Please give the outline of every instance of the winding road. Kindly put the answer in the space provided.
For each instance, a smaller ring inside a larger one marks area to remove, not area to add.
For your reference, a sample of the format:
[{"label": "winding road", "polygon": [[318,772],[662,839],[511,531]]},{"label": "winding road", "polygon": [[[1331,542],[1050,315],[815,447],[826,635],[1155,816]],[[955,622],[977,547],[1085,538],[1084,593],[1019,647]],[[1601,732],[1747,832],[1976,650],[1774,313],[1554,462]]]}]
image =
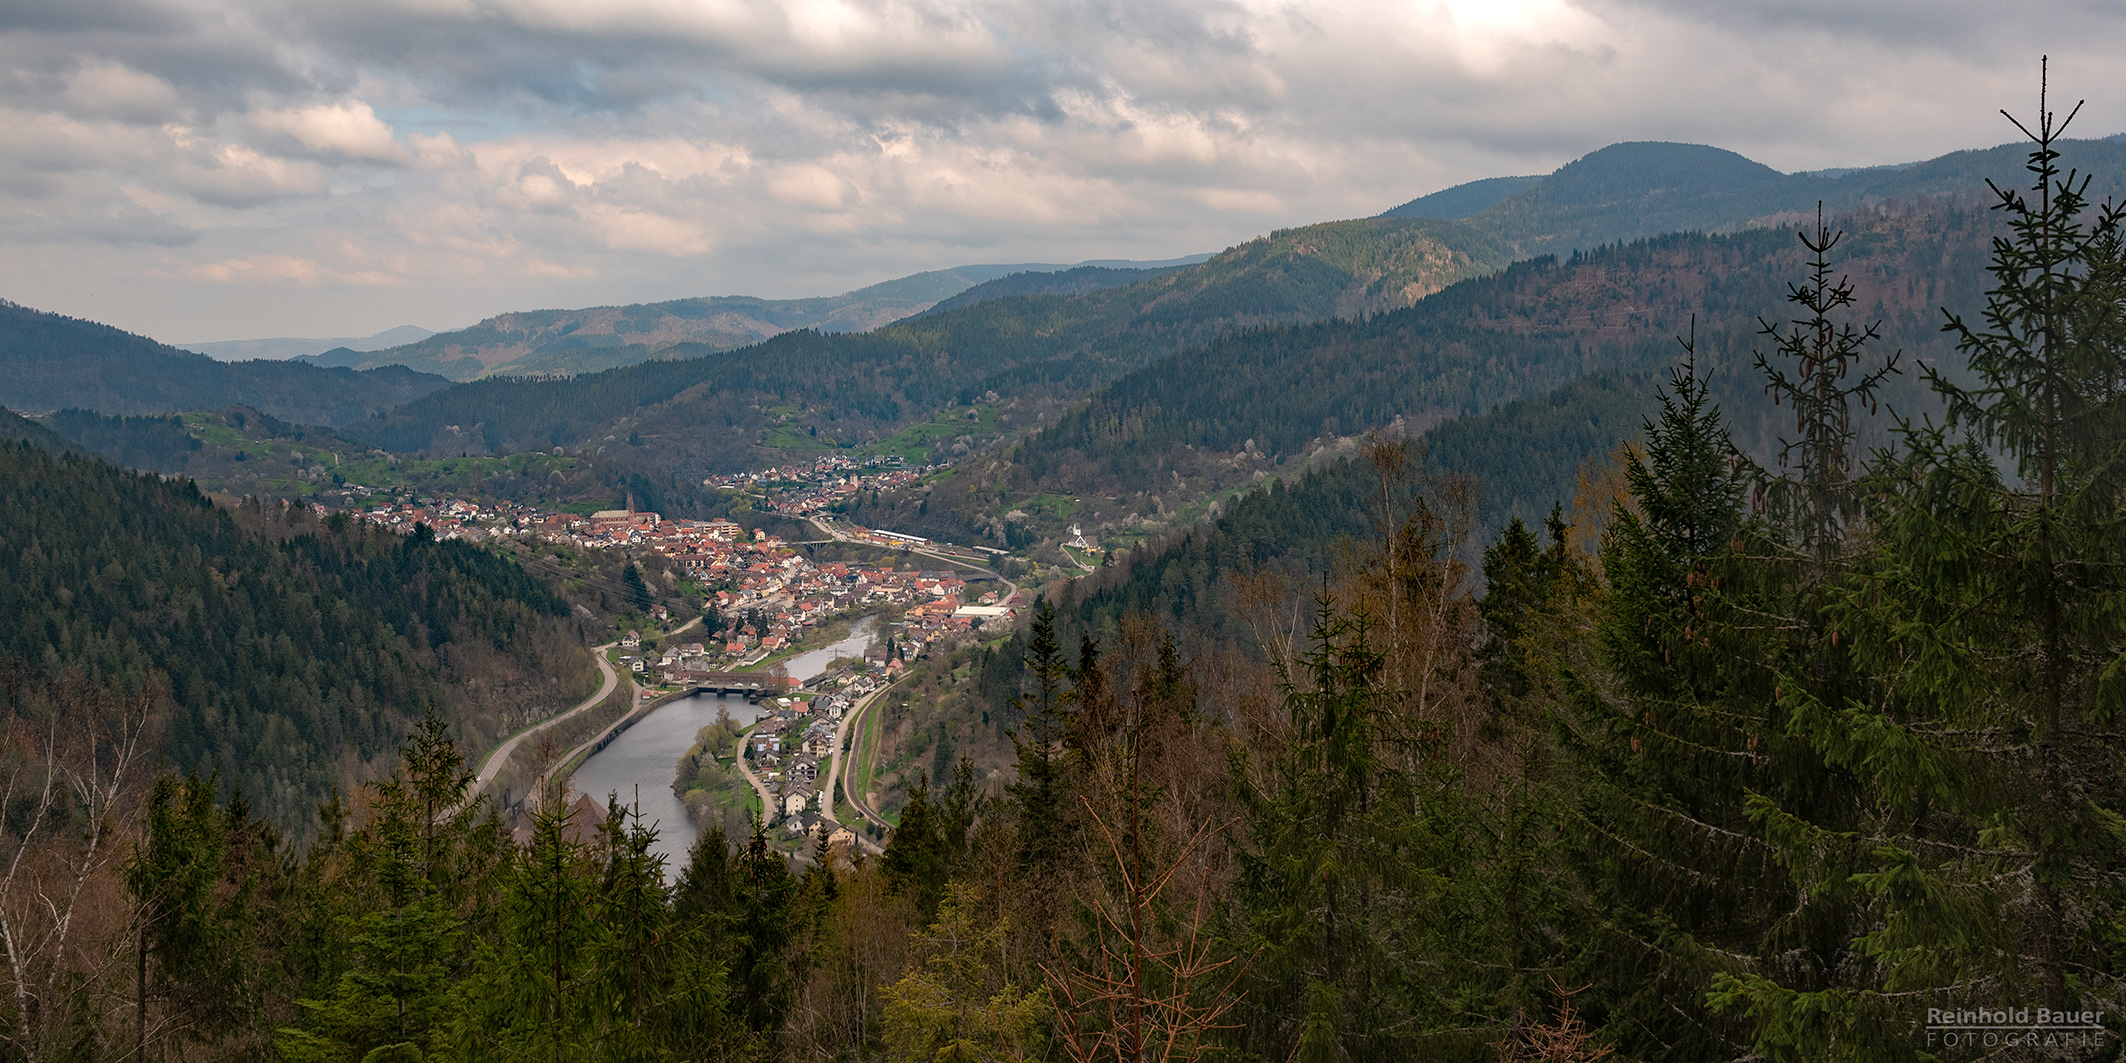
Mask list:
[{"label": "winding road", "polygon": [[751,769],[745,752],[752,733],[757,727],[757,722],[755,727],[749,728],[737,737],[736,763],[744,778],[752,785],[761,802],[764,818],[773,819],[777,805],[776,799],[765,784]]},{"label": "winding road", "polygon": [[[875,812],[855,790],[850,778],[865,752],[856,746],[862,735],[861,723],[865,713],[871,711],[892,688],[890,684],[875,691],[854,705],[838,726],[829,771],[829,799],[824,817],[842,826],[833,809],[843,801],[865,820],[890,833],[894,827]],[[1003,584],[1004,590],[997,600],[1008,604],[1018,593],[1018,585],[995,569],[966,560],[911,548],[907,552],[933,558],[951,565],[979,569]],[[828,521],[815,516],[810,522],[836,540],[849,542],[850,538]],[[857,837],[866,847],[874,851],[884,851],[859,831]],[[843,766],[845,746],[850,764],[846,770]]]},{"label": "winding road", "polygon": [[[743,776],[752,786],[761,800],[765,815],[775,819],[776,799],[764,782],[751,768],[745,751],[753,729],[749,729],[739,737],[736,762]],[[835,814],[832,798],[839,775],[840,752],[843,732],[837,729],[834,754],[830,764],[829,800],[821,813],[823,819],[838,826],[845,826]],[[883,853],[883,847],[861,832],[852,830],[858,843],[873,854]],[[858,811],[868,816],[869,812],[858,806]],[[844,717],[844,727],[848,718]]]},{"label": "winding road", "polygon": [[548,728],[582,713],[603,702],[618,685],[618,675],[606,657],[605,651],[618,643],[609,643],[593,648],[594,660],[602,674],[602,682],[596,692],[571,709],[534,724],[501,743],[480,765],[463,799],[456,808],[462,808],[489,786],[521,743]]},{"label": "winding road", "polygon": [[[602,676],[601,684],[596,692],[572,708],[534,724],[503,742],[483,760],[459,808],[473,800],[492,783],[515,750],[526,740],[545,730],[575,717],[601,703],[610,695],[619,683],[619,675],[607,658],[606,651],[617,645],[617,640],[593,648],[593,659]],[[680,634],[699,623],[701,618],[697,617],[667,633],[664,637]],[[559,763],[567,763],[568,757],[563,757]]]},{"label": "winding road", "polygon": [[[890,684],[873,692],[854,705],[844,717],[837,729],[830,767],[830,797],[838,790],[841,796],[858,815],[889,832],[893,826],[877,815],[850,785],[849,775],[854,773],[860,751],[853,748],[852,733],[860,737],[862,733],[860,725],[863,715],[891,689]],[[849,746],[851,764],[846,773],[842,766],[845,746]]]}]

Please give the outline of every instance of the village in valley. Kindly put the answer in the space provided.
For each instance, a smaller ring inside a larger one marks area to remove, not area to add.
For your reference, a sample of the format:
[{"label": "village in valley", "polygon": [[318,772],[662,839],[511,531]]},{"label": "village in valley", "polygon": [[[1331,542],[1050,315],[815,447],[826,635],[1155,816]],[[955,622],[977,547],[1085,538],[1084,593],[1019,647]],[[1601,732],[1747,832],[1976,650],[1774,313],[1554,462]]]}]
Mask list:
[{"label": "village in valley", "polygon": [[[405,535],[423,527],[440,539],[623,554],[633,570],[688,584],[701,600],[699,617],[675,615],[668,605],[650,604],[610,650],[609,660],[633,676],[648,705],[697,692],[743,693],[764,711],[750,729],[732,728],[723,748],[700,751],[734,774],[723,789],[727,799],[744,801],[775,827],[784,847],[801,851],[821,822],[831,756],[843,718],[899,677],[911,661],[962,641],[1007,630],[1020,606],[1015,586],[985,569],[998,553],[843,522],[827,510],[855,492],[902,486],[922,474],[893,458],[864,461],[829,455],[814,462],[709,479],[707,486],[752,494],[757,508],[805,521],[822,536],[799,544],[729,519],[672,519],[633,507],[582,514],[455,498],[401,498],[356,509],[354,519]],[[843,639],[856,621],[871,625],[869,645],[802,675],[789,674],[789,660]],[[875,548],[884,563],[814,559],[798,547],[832,542]],[[605,816],[594,800],[580,810],[586,829]],[[834,832],[833,845],[854,844],[850,821]]]},{"label": "village in valley", "polygon": [[863,491],[887,491],[907,486],[936,470],[934,466],[910,467],[897,454],[860,459],[829,453],[802,464],[788,464],[761,470],[706,477],[702,485],[723,491],[766,491],[765,508],[791,515],[807,515],[821,512]]}]

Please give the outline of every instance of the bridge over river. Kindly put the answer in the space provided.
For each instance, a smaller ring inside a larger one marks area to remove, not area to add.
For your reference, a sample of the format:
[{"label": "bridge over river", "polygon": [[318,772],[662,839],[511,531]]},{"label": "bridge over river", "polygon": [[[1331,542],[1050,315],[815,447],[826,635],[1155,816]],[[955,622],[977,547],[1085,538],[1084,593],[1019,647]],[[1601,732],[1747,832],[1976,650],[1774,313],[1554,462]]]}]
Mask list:
[{"label": "bridge over river", "polygon": [[750,672],[681,672],[678,678],[687,693],[730,694],[743,696],[750,700],[757,700],[764,696],[780,696],[798,688],[801,682],[793,677],[777,677],[765,671]]}]

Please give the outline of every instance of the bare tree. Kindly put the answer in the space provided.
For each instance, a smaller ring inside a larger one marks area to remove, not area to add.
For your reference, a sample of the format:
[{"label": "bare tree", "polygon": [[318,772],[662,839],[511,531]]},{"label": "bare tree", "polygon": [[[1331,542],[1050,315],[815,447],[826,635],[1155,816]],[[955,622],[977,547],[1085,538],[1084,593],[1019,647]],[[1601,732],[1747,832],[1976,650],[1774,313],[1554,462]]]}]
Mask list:
[{"label": "bare tree", "polygon": [[4,950],[6,988],[12,995],[14,1019],[4,1038],[23,1059],[36,1063],[71,1036],[70,1025],[93,1002],[85,999],[125,957],[115,865],[122,855],[121,841],[131,826],[124,797],[148,774],[143,763],[152,748],[150,729],[158,696],[152,691],[119,696],[71,682],[40,703],[14,706],[0,726],[0,807],[11,811],[0,823],[0,950]]},{"label": "bare tree", "polygon": [[1181,917],[1179,930],[1162,930],[1162,903],[1163,896],[1207,838],[1232,825],[1205,822],[1170,860],[1149,861],[1143,838],[1141,805],[1129,802],[1127,824],[1110,824],[1088,800],[1081,803],[1107,849],[1118,884],[1112,896],[1092,902],[1091,956],[1084,962],[1043,967],[1062,1014],[1057,1032],[1071,1062],[1189,1063],[1202,1057],[1210,1033],[1228,1027],[1222,1020],[1243,998],[1234,990],[1245,968],[1231,955],[1220,959],[1206,931],[1208,894],[1198,891],[1194,910]]},{"label": "bare tree", "polygon": [[[1075,877],[1083,928],[1055,962],[1042,967],[1058,1007],[1057,1037],[1072,1063],[1182,1063],[1199,1059],[1242,996],[1236,989],[1247,963],[1221,950],[1206,929],[1220,889],[1227,835],[1238,819],[1221,819],[1208,800],[1210,769],[1195,709],[1196,691],[1174,643],[1154,626],[1139,619],[1126,623],[1121,653],[1101,659],[1089,639],[1082,651],[1073,742],[1085,844],[1081,873]],[[1135,682],[1119,697],[1110,691],[1134,673]]]}]

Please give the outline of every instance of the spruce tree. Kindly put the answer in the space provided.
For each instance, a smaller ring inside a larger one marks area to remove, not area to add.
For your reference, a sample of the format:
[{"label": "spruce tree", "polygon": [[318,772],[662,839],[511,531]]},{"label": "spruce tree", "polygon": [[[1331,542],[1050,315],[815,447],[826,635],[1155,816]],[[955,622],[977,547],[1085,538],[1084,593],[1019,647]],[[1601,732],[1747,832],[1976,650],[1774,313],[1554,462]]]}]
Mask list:
[{"label": "spruce tree", "polygon": [[[2065,127],[2041,97],[2037,122],[2019,126],[2032,140],[2027,190],[1992,187],[2009,232],[1992,243],[1992,287],[1979,323],[1946,314],[1977,387],[1928,373],[1948,408],[1946,425],[1905,425],[1902,452],[1882,459],[1865,482],[1875,520],[1870,550],[1825,608],[1846,668],[1868,680],[1828,694],[1799,669],[1781,676],[1792,727],[1823,761],[1858,779],[1857,822],[1847,823],[1760,797],[1755,813],[1798,878],[1855,913],[1850,960],[1838,985],[1815,988],[1767,975],[1724,979],[1719,1001],[1752,1017],[1760,1052],[1795,1059],[1917,1057],[1920,1041],[1882,1036],[1886,1020],[1909,1019],[1922,1008],[1994,1005],[2105,1010],[2119,1007],[2115,933],[2126,898],[2118,873],[2126,784],[2119,762],[2117,647],[2126,643],[2121,457],[2126,444],[2126,358],[2119,214],[2087,203],[2087,177],[2060,170],[2057,142]],[[2015,463],[2015,476],[2003,476],[1996,453]]]},{"label": "spruce tree", "polygon": [[1410,1058],[1421,1042],[1424,966],[1411,954],[1410,923],[1436,885],[1412,777],[1383,759],[1381,716],[1393,710],[1397,696],[1381,685],[1382,657],[1369,641],[1371,621],[1364,616],[1342,616],[1326,593],[1317,599],[1310,646],[1284,684],[1290,735],[1281,747],[1265,751],[1261,772],[1236,762],[1233,782],[1245,822],[1248,843],[1238,855],[1233,940],[1236,953],[1251,958],[1245,991],[1259,1006],[1243,1008],[1241,1038],[1259,1055],[1300,1060]]},{"label": "spruce tree", "polygon": [[1887,377],[1898,372],[1896,352],[1877,365],[1867,365],[1867,346],[1880,338],[1880,322],[1857,326],[1834,317],[1856,304],[1855,288],[1844,275],[1834,275],[1831,253],[1847,234],[1827,227],[1819,201],[1814,229],[1796,234],[1811,256],[1805,281],[1788,285],[1788,301],[1803,315],[1779,324],[1759,318],[1760,333],[1775,342],[1774,354],[1755,353],[1755,363],[1775,404],[1787,404],[1795,416],[1795,438],[1781,440],[1778,465],[1789,474],[1774,482],[1766,500],[1780,510],[1774,519],[1795,531],[1799,546],[1825,566],[1841,542],[1843,523],[1853,516],[1853,471],[1857,433],[1852,419],[1856,407],[1872,412],[1879,407],[1878,391]]},{"label": "spruce tree", "polygon": [[1593,986],[1579,1003],[1621,1053],[1638,1058],[1684,1060],[1740,1054],[1744,1037],[1739,1023],[1708,1011],[1703,1001],[1712,975],[1731,960],[1759,953],[1785,908],[1781,876],[1768,848],[1749,836],[1744,801],[1751,785],[1778,785],[1762,775],[1760,703],[1769,691],[1746,614],[1730,608],[1745,532],[1746,471],[1732,449],[1723,415],[1712,402],[1692,344],[1685,340],[1686,360],[1671,375],[1658,418],[1645,426],[1645,445],[1626,459],[1632,505],[1613,515],[1602,544],[1601,561],[1607,585],[1595,623],[1601,668],[1569,675],[1556,727],[1568,765],[1564,852],[1576,884],[1570,979]]},{"label": "spruce tree", "polygon": [[733,947],[730,958],[733,1010],[746,1029],[758,1033],[779,1029],[788,1010],[792,989],[790,972],[783,959],[793,937],[797,882],[790,873],[787,860],[768,844],[766,823],[756,816],[748,840],[736,857],[732,880],[735,887],[730,928]]},{"label": "spruce tree", "polygon": [[1023,725],[1011,735],[1017,756],[1017,779],[1006,787],[1019,837],[1019,858],[1022,869],[1040,875],[1048,875],[1065,847],[1068,818],[1068,774],[1063,750],[1068,732],[1069,672],[1056,639],[1054,609],[1045,600],[1038,608],[1030,626],[1025,657],[1026,687],[1012,702]]},{"label": "spruce tree", "polygon": [[663,942],[668,954],[670,981],[666,1008],[658,1020],[668,1045],[698,1057],[735,1034],[729,968],[737,891],[736,869],[729,841],[721,827],[713,827],[699,836],[671,893],[668,935]]},{"label": "spruce tree", "polygon": [[652,597],[642,573],[635,563],[631,562],[625,566],[622,576],[623,583],[627,592],[629,606],[639,612],[646,612],[652,604]]},{"label": "spruce tree", "polygon": [[619,803],[617,794],[610,794],[607,806],[614,811],[601,829],[597,850],[604,869],[593,895],[597,921],[584,993],[594,1002],[593,1033],[601,1058],[622,1061],[662,1059],[661,1035],[669,1023],[676,951],[665,943],[674,930],[670,920],[669,896],[663,881],[663,858],[650,851],[657,833],[642,822],[639,813]]},{"label": "spruce tree", "polygon": [[948,844],[931,801],[931,791],[927,776],[919,775],[900,814],[900,820],[889,841],[880,863],[881,872],[894,891],[910,898],[921,921],[933,917],[942,898],[949,870]]},{"label": "spruce tree", "polygon": [[247,928],[236,923],[244,899],[227,891],[232,826],[216,803],[216,782],[198,775],[159,777],[148,794],[145,835],[124,869],[124,881],[133,901],[137,929],[135,982],[136,1036],[144,1042],[151,1025],[176,1030],[182,1040],[205,1041],[221,1031],[213,1015],[233,1000],[231,979],[242,959]]},{"label": "spruce tree", "polygon": [[530,844],[514,853],[506,874],[496,929],[481,945],[473,971],[460,990],[465,1002],[454,1023],[449,1044],[452,1054],[467,1060],[529,1059],[560,1063],[593,1059],[594,999],[586,992],[597,929],[593,921],[594,864],[584,846],[570,838],[568,810],[553,802],[534,812]]}]

